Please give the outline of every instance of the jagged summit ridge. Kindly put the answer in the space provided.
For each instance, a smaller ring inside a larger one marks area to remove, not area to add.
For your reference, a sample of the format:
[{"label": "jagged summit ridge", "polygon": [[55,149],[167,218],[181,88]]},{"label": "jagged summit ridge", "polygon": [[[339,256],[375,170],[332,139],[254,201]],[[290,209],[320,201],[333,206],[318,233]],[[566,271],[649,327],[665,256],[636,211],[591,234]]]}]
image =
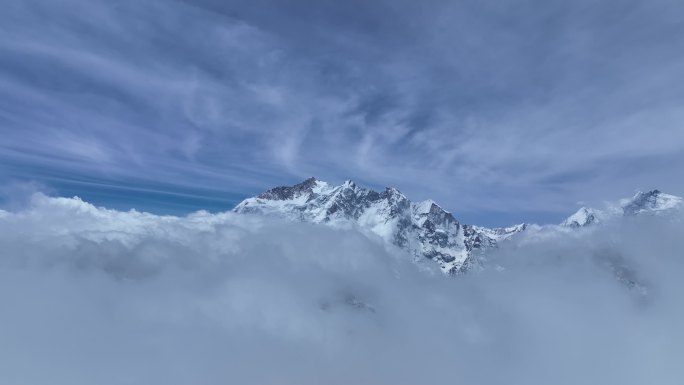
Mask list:
[{"label": "jagged summit ridge", "polygon": [[312,177],[293,186],[282,186],[271,189],[255,197],[246,199],[235,207],[234,211],[240,213],[254,213],[272,215],[293,220],[338,225],[353,223],[361,228],[379,236],[387,242],[409,251],[417,261],[428,259],[437,263],[444,272],[452,274],[464,271],[471,265],[474,255],[479,251],[497,246],[497,242],[525,229],[524,224],[504,229],[490,229],[462,224],[450,213],[431,200],[413,203],[396,188],[389,187],[380,192],[360,187],[350,179],[339,186],[333,186]]},{"label": "jagged summit ridge", "polygon": [[276,187],[256,196],[261,199],[276,200],[290,200],[300,196],[303,194],[310,193],[318,186],[318,181],[312,177],[296,185],[289,187],[286,186]]},{"label": "jagged summit ridge", "polygon": [[541,229],[581,228],[629,216],[649,214],[658,215],[668,213],[684,207],[682,198],[654,190],[636,193],[632,198],[621,200],[603,210],[583,207],[558,225],[541,226],[524,223],[504,228],[489,228],[462,224],[449,212],[431,200],[412,202],[396,188],[387,187],[383,192],[360,187],[350,179],[337,187],[312,177],[300,183],[290,186],[276,187],[254,197],[246,199],[234,208],[235,212],[277,216],[291,220],[325,224],[333,226],[347,226],[351,224],[369,233],[379,236],[388,243],[406,250],[418,261],[432,260],[446,273],[453,274],[467,270],[473,263],[480,252],[497,247],[498,243],[509,239],[523,232],[536,232]]}]

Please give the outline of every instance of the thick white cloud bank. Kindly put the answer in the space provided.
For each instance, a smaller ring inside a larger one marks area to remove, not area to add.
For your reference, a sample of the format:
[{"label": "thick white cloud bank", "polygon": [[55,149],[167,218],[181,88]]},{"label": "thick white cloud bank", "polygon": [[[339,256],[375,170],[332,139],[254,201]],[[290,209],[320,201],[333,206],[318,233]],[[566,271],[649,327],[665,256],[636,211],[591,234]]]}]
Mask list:
[{"label": "thick white cloud bank", "polygon": [[[490,268],[454,278],[419,270],[403,254],[357,232],[240,215],[197,213],[183,218],[99,209],[79,200],[34,195],[29,206],[17,212],[0,212],[0,382],[10,384],[171,384],[679,384],[683,382],[684,332],[682,224],[661,218],[644,218],[601,229],[580,231],[567,235],[524,238],[487,257]],[[624,279],[616,279],[616,270],[639,282],[647,291],[631,289]]]}]

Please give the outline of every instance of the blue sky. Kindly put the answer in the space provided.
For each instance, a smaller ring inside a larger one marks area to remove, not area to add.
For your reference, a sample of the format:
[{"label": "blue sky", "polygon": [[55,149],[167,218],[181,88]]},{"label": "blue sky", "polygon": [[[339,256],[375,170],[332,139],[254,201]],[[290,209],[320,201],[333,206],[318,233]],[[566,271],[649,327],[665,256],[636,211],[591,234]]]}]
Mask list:
[{"label": "blue sky", "polygon": [[202,0],[196,1],[4,0],[0,20],[0,190],[6,207],[28,191],[39,190],[55,195],[78,195],[96,204],[166,213],[230,209],[238,201],[275,185],[292,184],[311,176],[337,184],[348,178],[370,187],[395,186],[413,200],[433,198],[465,222],[496,226],[521,221],[558,222],[581,203],[594,204],[630,195],[637,189],[657,189],[684,196],[684,3],[675,0],[571,1],[360,1],[259,1]]}]

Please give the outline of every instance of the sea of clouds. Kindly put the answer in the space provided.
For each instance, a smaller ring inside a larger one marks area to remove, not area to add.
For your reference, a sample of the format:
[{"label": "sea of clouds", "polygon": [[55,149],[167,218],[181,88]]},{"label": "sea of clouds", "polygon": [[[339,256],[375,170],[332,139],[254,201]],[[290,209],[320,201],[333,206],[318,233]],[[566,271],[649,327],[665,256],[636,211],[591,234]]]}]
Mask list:
[{"label": "sea of clouds", "polygon": [[412,264],[409,256],[359,232],[230,213],[213,214],[200,212],[183,217],[159,216],[134,211],[124,212],[98,208],[75,198],[54,198],[35,193],[26,206],[0,213],[0,383],[29,385],[228,384],[681,384],[684,379],[684,301],[683,222],[649,216],[571,233],[538,232],[504,244],[500,250],[487,255],[482,268],[452,278]]}]

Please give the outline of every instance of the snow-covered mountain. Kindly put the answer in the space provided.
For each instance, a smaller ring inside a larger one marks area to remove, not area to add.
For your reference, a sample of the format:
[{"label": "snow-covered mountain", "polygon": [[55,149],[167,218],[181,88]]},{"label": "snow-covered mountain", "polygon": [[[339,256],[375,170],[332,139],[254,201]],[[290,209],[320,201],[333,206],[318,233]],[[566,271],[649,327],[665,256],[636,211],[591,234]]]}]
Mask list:
[{"label": "snow-covered mountain", "polygon": [[450,213],[431,200],[413,203],[395,188],[388,188],[380,192],[360,187],[350,180],[339,186],[333,186],[325,182],[311,178],[290,187],[276,187],[255,197],[246,199],[234,208],[234,212],[272,215],[293,220],[340,226],[352,224],[381,237],[386,241],[410,252],[416,260],[428,259],[437,262],[444,273],[453,274],[465,271],[473,263],[474,257],[477,253],[486,249],[496,247],[498,241],[504,240],[525,229],[526,225],[522,224],[506,228],[492,229],[462,224]]},{"label": "snow-covered mountain", "polygon": [[386,242],[408,251],[418,261],[431,260],[437,263],[443,272],[450,274],[464,272],[474,264],[479,254],[523,232],[556,231],[578,228],[610,221],[621,217],[648,214],[660,215],[684,207],[682,198],[660,192],[656,190],[638,193],[631,198],[621,200],[603,210],[583,207],[558,225],[537,226],[524,223],[504,228],[488,228],[460,223],[453,215],[431,200],[412,202],[397,189],[387,188],[380,192],[357,186],[353,181],[347,181],[337,187],[314,178],[310,178],[298,184],[273,188],[255,197],[246,199],[234,208],[234,212],[275,216],[296,221],[325,224],[337,227],[352,226],[380,237]]},{"label": "snow-covered mountain", "polygon": [[663,193],[659,189],[646,192],[637,192],[632,198],[622,199],[615,204],[611,204],[604,210],[583,207],[562,222],[560,226],[571,227],[583,227],[624,217],[639,215],[660,215],[669,213],[684,208],[683,198],[672,195]]},{"label": "snow-covered mountain", "polygon": [[583,207],[576,212],[564,220],[561,224],[562,226],[571,227],[582,227],[599,222],[598,217],[602,215],[602,213],[595,209]]},{"label": "snow-covered mountain", "polygon": [[658,214],[668,212],[675,209],[681,209],[683,205],[683,198],[663,193],[658,190],[653,190],[648,192],[638,192],[630,199],[621,200],[620,202],[624,216],[629,216],[647,213]]}]

